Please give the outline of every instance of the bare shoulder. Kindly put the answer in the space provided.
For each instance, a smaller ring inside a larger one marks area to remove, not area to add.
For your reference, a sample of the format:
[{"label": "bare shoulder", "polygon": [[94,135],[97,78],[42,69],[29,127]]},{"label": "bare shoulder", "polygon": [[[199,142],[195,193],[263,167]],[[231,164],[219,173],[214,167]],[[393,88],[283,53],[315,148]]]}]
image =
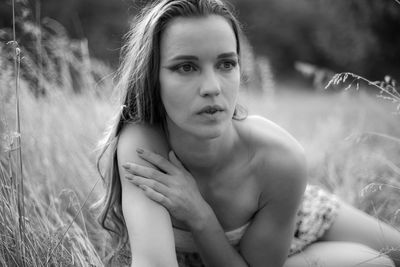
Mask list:
[{"label": "bare shoulder", "polygon": [[128,198],[140,198],[140,201],[154,206],[144,195],[138,187],[129,182],[124,178],[127,171],[121,166],[126,163],[134,163],[154,168],[150,163],[144,160],[137,155],[136,149],[140,148],[148,150],[166,157],[168,154],[168,147],[162,131],[160,127],[154,125],[150,125],[142,123],[138,124],[129,124],[124,126],[119,134],[117,146],[117,153],[118,169],[120,177],[123,194],[123,199],[124,201],[124,192],[129,191],[129,194],[125,194]]},{"label": "bare shoulder", "polygon": [[264,203],[273,197],[280,198],[284,196],[284,192],[288,194],[296,193],[301,195],[305,186],[307,177],[306,172],[306,163],[304,150],[300,143],[289,133],[284,129],[272,121],[260,116],[250,116],[240,123],[239,131],[252,152],[253,156],[251,163],[260,186],[263,190],[262,197]]},{"label": "bare shoulder", "polygon": [[136,148],[144,148],[159,154],[163,156],[167,156],[169,148],[165,136],[164,132],[162,130],[161,126],[156,125],[152,125],[141,123],[142,124],[136,123],[138,124],[129,124],[125,126],[121,131],[119,136],[117,149],[118,153],[118,158],[125,158],[126,154],[130,154],[136,150]]},{"label": "bare shoulder", "polygon": [[[138,156],[136,149],[140,148],[148,150],[166,157],[168,154],[168,147],[160,127],[152,125],[136,123],[138,124],[129,124],[124,126],[119,135],[117,147],[117,153],[118,169],[122,190],[122,204],[123,208],[126,203],[131,201],[152,207],[152,210],[160,210],[161,206],[154,203],[145,196],[141,189],[136,186],[125,179],[127,172],[122,166],[126,163],[133,163],[154,168],[151,164]],[[131,213],[132,208],[124,212],[127,213]],[[124,217],[128,217],[126,213]]]},{"label": "bare shoulder", "polygon": [[281,149],[293,152],[294,153],[304,153],[304,150],[300,143],[288,132],[283,128],[277,124],[270,120],[266,118],[261,116],[254,115],[252,116],[248,116],[244,121],[243,119],[241,129],[240,131],[244,134],[244,138],[249,139],[250,143],[256,146],[266,146],[270,148]]}]

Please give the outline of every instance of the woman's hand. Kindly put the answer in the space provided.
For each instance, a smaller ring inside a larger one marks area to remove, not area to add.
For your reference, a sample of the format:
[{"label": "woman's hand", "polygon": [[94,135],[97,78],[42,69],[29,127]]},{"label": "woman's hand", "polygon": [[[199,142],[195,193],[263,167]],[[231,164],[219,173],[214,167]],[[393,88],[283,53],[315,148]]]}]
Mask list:
[{"label": "woman's hand", "polygon": [[128,173],[125,178],[142,189],[146,196],[167,208],[170,213],[174,218],[183,222],[191,229],[195,228],[209,215],[211,208],[201,195],[198,189],[196,182],[190,173],[186,170],[182,164],[177,158],[174,152],[170,151],[169,156],[169,161],[161,156],[152,152],[141,149],[137,149],[138,155],[144,160],[150,163],[160,170],[133,163],[122,164]]}]

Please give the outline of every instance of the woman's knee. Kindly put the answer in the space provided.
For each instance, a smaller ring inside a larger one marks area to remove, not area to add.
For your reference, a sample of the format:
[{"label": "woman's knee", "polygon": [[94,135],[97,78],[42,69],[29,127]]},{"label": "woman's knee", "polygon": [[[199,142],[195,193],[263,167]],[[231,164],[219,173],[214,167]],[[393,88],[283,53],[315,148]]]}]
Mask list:
[{"label": "woman's knee", "polygon": [[381,267],[386,266],[391,267],[395,267],[393,261],[385,254],[361,244],[345,242],[318,242],[311,245],[301,252],[293,256],[289,257],[285,263],[284,267],[318,267],[316,266],[325,267],[349,266],[368,267]]},{"label": "woman's knee", "polygon": [[400,232],[392,226],[385,223],[372,216],[345,203],[341,203],[341,206],[338,212],[338,216],[328,231],[322,236],[321,241],[326,241],[351,242],[364,244],[376,250],[380,250],[389,247],[400,247]]}]

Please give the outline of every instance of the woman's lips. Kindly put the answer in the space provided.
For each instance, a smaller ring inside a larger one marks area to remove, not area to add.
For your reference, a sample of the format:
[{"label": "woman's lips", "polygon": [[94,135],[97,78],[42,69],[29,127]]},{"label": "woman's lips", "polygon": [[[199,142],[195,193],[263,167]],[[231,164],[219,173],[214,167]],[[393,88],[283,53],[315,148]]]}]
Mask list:
[{"label": "woman's lips", "polygon": [[219,121],[224,118],[225,111],[222,107],[217,105],[212,105],[214,106],[206,106],[201,109],[198,113],[199,116],[209,122],[215,122]]},{"label": "woman's lips", "polygon": [[197,113],[201,114],[204,113],[209,114],[213,114],[219,112],[224,111],[224,110],[221,106],[217,105],[209,105],[204,107]]}]

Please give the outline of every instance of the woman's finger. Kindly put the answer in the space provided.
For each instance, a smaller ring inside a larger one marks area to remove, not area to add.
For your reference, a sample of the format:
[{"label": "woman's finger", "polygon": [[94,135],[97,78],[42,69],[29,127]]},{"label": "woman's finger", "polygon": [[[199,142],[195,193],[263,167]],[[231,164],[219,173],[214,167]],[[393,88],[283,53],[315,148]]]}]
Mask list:
[{"label": "woman's finger", "polygon": [[134,175],[129,174],[125,175],[125,178],[132,183],[140,187],[144,185],[164,195],[168,195],[169,191],[168,192],[168,187],[163,184],[158,182],[154,180],[149,179],[135,175]]},{"label": "woman's finger", "polygon": [[140,185],[139,187],[144,191],[145,195],[154,201],[162,205],[168,209],[169,209],[170,205],[169,199],[162,194],[145,185]]},{"label": "woman's finger", "polygon": [[164,184],[167,184],[168,180],[168,176],[163,173],[162,172],[155,169],[154,168],[141,165],[134,163],[126,163],[122,165],[128,173],[135,175],[140,176],[147,178],[152,179]]},{"label": "woman's finger", "polygon": [[144,150],[140,148],[139,147],[136,151],[141,158],[149,162],[158,168],[165,172],[169,174],[174,174],[176,171],[176,167],[172,164],[166,159],[160,155],[147,150]]}]

